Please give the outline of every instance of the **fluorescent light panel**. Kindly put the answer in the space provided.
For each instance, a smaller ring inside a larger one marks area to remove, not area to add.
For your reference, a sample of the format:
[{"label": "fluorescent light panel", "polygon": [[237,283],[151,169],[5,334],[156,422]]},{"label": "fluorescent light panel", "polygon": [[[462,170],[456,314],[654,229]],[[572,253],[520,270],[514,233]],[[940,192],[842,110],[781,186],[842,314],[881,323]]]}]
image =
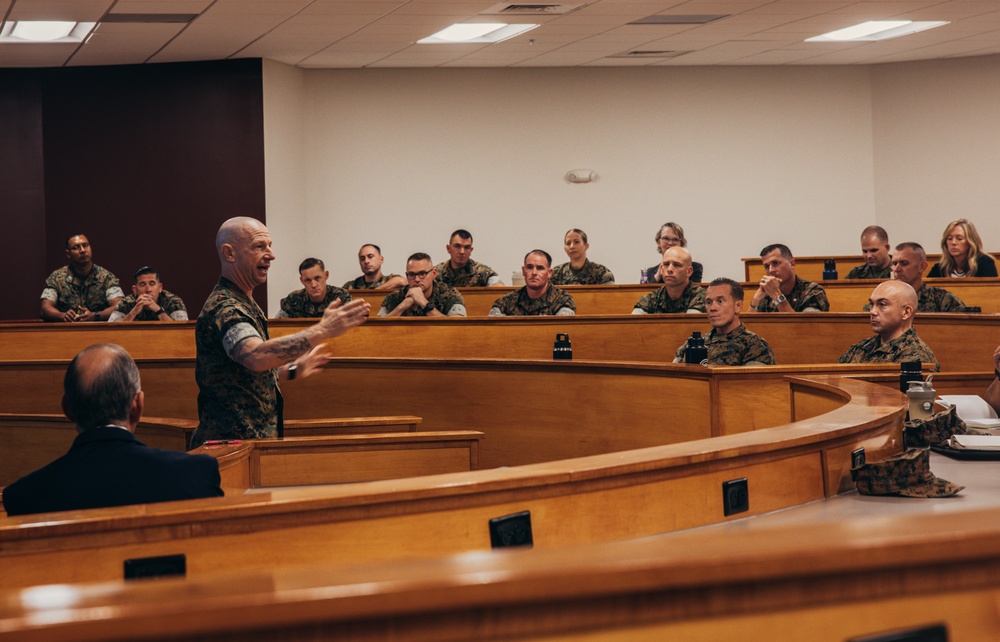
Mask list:
[{"label": "fluorescent light panel", "polygon": [[51,41],[60,39],[69,36],[77,22],[61,21],[22,21],[15,22],[10,35],[26,40],[35,41]]},{"label": "fluorescent light panel", "polygon": [[0,29],[0,43],[40,44],[79,43],[94,27],[96,23],[92,22],[40,21],[19,21],[5,22]]},{"label": "fluorescent light panel", "polygon": [[918,21],[899,20],[895,21],[870,21],[807,39],[806,42],[835,42],[858,41],[879,41],[912,34],[929,29],[949,24],[947,21]]},{"label": "fluorescent light panel", "polygon": [[418,44],[456,44],[479,43],[493,43],[502,41],[524,33],[539,26],[538,24],[475,23],[456,23],[428,37],[419,40]]}]

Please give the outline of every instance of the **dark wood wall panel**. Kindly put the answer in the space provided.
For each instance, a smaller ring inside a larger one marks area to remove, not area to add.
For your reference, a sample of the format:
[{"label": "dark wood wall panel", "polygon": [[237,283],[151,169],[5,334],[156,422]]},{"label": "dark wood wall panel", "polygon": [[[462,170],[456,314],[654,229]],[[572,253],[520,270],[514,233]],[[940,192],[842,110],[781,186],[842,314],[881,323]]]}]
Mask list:
[{"label": "dark wood wall panel", "polygon": [[42,83],[38,73],[27,70],[0,70],[0,188],[0,223],[4,231],[5,264],[8,272],[7,278],[0,279],[0,320],[38,318],[38,298],[42,288],[42,279],[37,276],[44,273],[47,264],[43,251],[45,240],[45,211],[42,110]]},{"label": "dark wood wall panel", "polygon": [[[127,294],[136,268],[150,264],[160,270],[166,288],[183,297],[194,317],[219,275],[213,239],[220,223],[231,216],[246,215],[265,220],[261,61],[250,60],[38,70],[34,72],[41,85],[42,145],[44,176],[44,238],[35,240],[30,250],[43,261],[31,267],[30,301],[14,300],[14,310],[4,318],[38,318],[38,297],[47,273],[65,263],[64,243],[69,234],[86,233],[93,244],[95,261],[118,275]],[[255,292],[262,306],[266,300],[266,289]]]}]

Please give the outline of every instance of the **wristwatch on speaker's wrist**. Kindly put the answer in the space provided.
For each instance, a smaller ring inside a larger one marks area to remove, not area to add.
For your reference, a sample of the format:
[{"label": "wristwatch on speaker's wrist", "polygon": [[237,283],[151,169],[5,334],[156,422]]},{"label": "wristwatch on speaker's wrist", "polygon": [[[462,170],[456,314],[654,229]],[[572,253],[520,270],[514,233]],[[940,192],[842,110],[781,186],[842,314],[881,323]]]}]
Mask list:
[{"label": "wristwatch on speaker's wrist", "polygon": [[784,294],[780,293],[779,294],[775,299],[776,304],[779,304],[786,301],[788,299],[787,298]]}]

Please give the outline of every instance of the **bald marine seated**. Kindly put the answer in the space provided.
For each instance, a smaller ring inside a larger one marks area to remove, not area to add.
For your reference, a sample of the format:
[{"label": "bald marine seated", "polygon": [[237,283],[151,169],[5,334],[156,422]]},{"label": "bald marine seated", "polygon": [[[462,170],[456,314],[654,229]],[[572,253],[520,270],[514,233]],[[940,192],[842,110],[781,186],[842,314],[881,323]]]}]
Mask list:
[{"label": "bald marine seated", "polygon": [[136,364],[124,349],[114,344],[96,344],[85,349],[72,360],[65,375],[62,405],[65,415],[75,423],[78,434],[68,453],[42,468],[16,481],[3,491],[3,503],[9,516],[222,496],[217,459],[210,456],[149,448],[133,435],[142,415],[144,397]]},{"label": "bald marine seated", "polygon": [[[773,352],[766,341],[758,335],[746,329],[739,316],[743,308],[744,298],[743,290],[738,282],[727,278],[717,278],[711,282],[705,295],[709,324],[713,327],[705,339],[705,347],[707,351],[707,359],[704,365],[742,366],[751,365],[772,365],[776,363]],[[685,363],[687,348],[686,342],[676,351],[674,363]]]},{"label": "bald marine seated", "polygon": [[635,305],[632,314],[648,314],[697,312],[705,312],[705,289],[691,282],[693,271],[692,258],[687,250],[679,246],[672,246],[663,252],[659,273],[659,280],[663,282],[664,286],[641,297]]},{"label": "bald marine seated", "polygon": [[873,291],[869,300],[871,308],[869,312],[872,331],[876,335],[853,344],[839,359],[839,363],[899,363],[913,361],[935,364],[937,370],[941,368],[931,348],[921,340],[912,326],[918,303],[917,294],[911,286],[903,282],[894,280],[881,283]]}]

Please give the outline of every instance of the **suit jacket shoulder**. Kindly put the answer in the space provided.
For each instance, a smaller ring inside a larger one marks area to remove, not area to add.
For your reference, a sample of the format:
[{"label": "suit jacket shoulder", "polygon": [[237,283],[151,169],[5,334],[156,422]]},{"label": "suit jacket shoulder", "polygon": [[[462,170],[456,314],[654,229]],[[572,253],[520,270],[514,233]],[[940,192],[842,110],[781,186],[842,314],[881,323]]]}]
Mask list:
[{"label": "suit jacket shoulder", "polygon": [[4,490],[4,505],[9,515],[17,515],[221,496],[220,478],[217,461],[211,456],[150,448],[125,429],[109,426],[89,429],[78,435],[68,453],[42,468],[16,481]]}]

